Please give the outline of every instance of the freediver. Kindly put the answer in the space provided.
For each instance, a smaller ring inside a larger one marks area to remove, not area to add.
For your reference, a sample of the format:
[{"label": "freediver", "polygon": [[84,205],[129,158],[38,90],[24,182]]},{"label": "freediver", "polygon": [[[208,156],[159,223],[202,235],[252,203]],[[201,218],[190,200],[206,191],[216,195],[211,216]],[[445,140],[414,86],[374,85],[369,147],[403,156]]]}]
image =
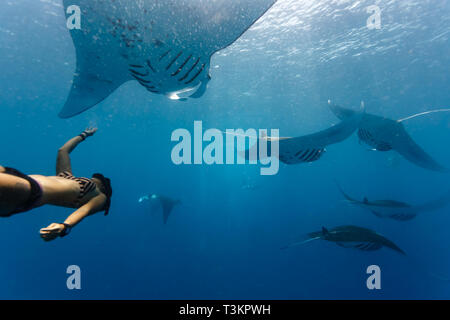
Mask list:
[{"label": "freediver", "polygon": [[40,229],[40,235],[43,240],[50,241],[58,237],[65,237],[74,226],[81,222],[87,216],[103,211],[108,215],[111,202],[112,190],[110,180],[97,172],[91,178],[77,177],[73,175],[69,154],[82,142],[96,132],[98,128],[89,128],[67,142],[57,151],[56,176],[32,175],[26,175],[15,169],[0,166],[0,217],[9,217],[19,213],[23,213],[47,204],[64,207],[77,209],[61,223],[52,223],[48,227]]}]

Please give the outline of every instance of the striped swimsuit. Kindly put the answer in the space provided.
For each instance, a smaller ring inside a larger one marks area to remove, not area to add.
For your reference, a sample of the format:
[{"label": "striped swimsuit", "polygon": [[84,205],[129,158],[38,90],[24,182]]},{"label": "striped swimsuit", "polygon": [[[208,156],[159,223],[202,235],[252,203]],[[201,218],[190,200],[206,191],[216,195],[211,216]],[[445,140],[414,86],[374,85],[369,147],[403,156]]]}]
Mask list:
[{"label": "striped swimsuit", "polygon": [[73,174],[68,171],[64,171],[60,173],[59,172],[58,176],[66,179],[77,181],[80,187],[80,192],[78,196],[78,200],[80,200],[87,194],[96,188],[96,183],[90,179],[88,178],[80,177],[76,177],[72,175]]}]

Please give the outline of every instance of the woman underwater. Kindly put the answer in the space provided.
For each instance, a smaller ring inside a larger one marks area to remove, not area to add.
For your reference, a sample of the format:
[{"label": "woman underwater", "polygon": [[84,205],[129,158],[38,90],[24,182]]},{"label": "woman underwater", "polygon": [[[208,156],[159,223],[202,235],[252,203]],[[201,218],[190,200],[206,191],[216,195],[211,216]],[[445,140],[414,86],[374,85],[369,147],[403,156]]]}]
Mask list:
[{"label": "woman underwater", "polygon": [[40,229],[40,235],[46,242],[67,235],[72,228],[88,216],[103,210],[107,216],[111,202],[112,190],[110,180],[97,172],[90,178],[75,177],[72,173],[70,158],[69,154],[83,141],[94,134],[98,130],[94,128],[88,128],[79,135],[66,142],[58,151],[56,165],[56,176],[26,175],[13,168],[0,166],[0,217],[9,217],[15,214],[22,213],[47,204],[77,209],[62,223],[52,223],[46,228]]}]

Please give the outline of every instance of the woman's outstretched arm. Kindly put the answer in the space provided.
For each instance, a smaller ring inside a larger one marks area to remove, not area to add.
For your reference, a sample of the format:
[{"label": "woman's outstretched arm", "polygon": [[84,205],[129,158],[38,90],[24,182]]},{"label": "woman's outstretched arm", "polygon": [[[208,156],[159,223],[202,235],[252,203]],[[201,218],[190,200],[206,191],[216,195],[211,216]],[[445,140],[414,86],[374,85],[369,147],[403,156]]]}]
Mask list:
[{"label": "woman's outstretched arm", "polygon": [[69,154],[75,149],[78,144],[86,139],[86,137],[92,136],[97,130],[97,128],[88,128],[77,136],[73,138],[68,141],[60,148],[58,150],[56,165],[56,175],[62,172],[67,171],[72,173],[70,158]]},{"label": "woman's outstretched arm", "polygon": [[93,214],[103,210],[107,199],[104,194],[100,194],[93,198],[87,203],[78,209],[74,212],[62,223],[51,223],[48,227],[40,229],[41,238],[45,241],[50,241],[60,236],[63,236],[69,233],[72,228],[79,223],[86,217]]}]

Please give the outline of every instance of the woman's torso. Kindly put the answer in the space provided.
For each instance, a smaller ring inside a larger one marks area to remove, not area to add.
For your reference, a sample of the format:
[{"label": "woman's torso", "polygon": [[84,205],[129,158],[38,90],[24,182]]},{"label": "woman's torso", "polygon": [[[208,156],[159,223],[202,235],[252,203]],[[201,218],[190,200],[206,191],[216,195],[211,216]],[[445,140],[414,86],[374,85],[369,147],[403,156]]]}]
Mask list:
[{"label": "woman's torso", "polygon": [[94,197],[98,195],[99,191],[97,187],[93,188],[81,197],[80,198],[81,187],[78,181],[58,176],[29,175],[41,185],[43,193],[41,205],[46,204],[74,208],[78,208],[86,203]]}]

